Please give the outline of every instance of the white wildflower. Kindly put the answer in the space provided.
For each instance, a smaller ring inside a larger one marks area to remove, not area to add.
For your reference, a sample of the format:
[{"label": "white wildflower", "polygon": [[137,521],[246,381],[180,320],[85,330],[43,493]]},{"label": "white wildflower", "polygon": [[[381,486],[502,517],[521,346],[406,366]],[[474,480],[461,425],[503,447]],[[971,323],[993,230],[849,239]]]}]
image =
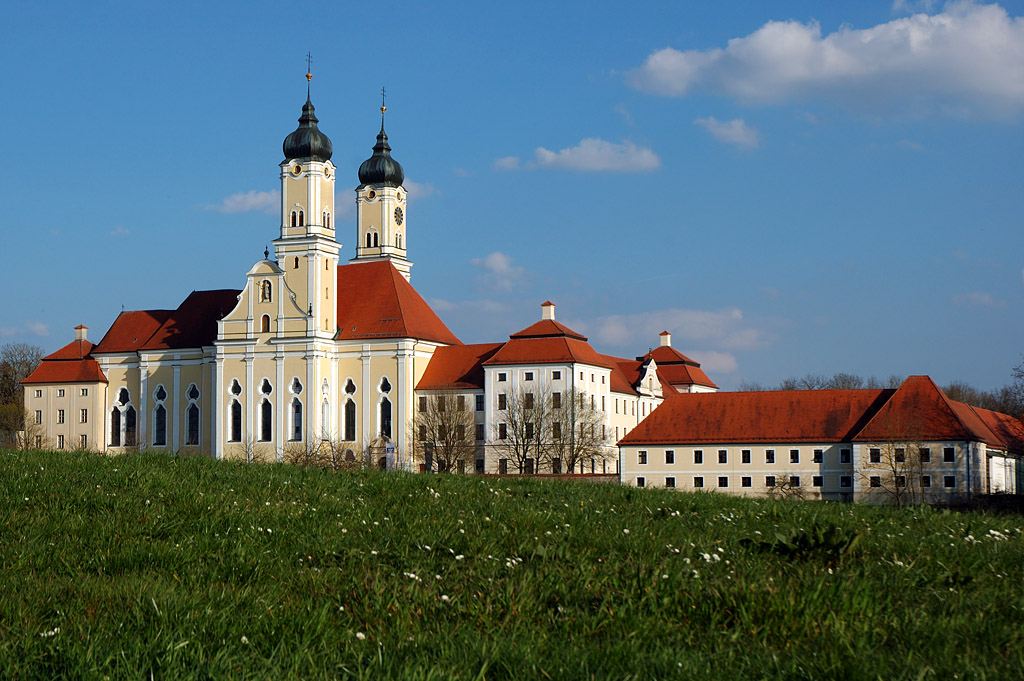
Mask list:
[{"label": "white wildflower", "polygon": [[361,641],[366,639],[366,635],[362,632],[356,632],[356,638]]}]

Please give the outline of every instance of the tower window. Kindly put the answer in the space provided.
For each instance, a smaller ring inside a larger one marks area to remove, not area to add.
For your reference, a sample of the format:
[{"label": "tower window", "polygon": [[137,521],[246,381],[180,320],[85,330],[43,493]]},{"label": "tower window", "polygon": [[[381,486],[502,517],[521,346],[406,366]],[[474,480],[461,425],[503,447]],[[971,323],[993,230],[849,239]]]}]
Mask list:
[{"label": "tower window", "polygon": [[298,226],[302,227],[303,225],[304,227],[304,213],[301,209],[299,212],[298,210]]},{"label": "tower window", "polygon": [[366,247],[368,248],[372,247],[372,234],[368,232],[366,235]]},{"label": "tower window", "polygon": [[325,228],[330,228],[330,214],[329,212],[325,210],[323,214],[323,224]]},{"label": "tower window", "polygon": [[395,244],[397,248],[402,248],[402,237],[401,233],[396,233],[396,244]]},{"label": "tower window", "polygon": [[290,227],[294,227],[298,226],[298,220],[297,215],[298,215],[296,211],[292,211],[290,217]]},{"label": "tower window", "polygon": [[270,331],[270,315],[262,315],[261,320],[260,329],[262,333],[266,333]]},{"label": "tower window", "polygon": [[296,257],[294,257],[294,262],[293,267],[294,269],[298,269],[299,265],[299,259],[296,255]]},{"label": "tower window", "polygon": [[377,247],[379,246],[378,235],[375,231],[372,235],[373,239],[373,247]]}]

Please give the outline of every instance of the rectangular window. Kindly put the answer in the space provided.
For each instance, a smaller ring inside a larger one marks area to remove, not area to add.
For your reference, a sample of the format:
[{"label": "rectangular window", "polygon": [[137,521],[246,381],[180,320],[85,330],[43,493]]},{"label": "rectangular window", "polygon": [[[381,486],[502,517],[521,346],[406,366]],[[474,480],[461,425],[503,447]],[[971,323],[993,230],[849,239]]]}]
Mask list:
[{"label": "rectangular window", "polygon": [[559,392],[554,392],[552,395],[552,407],[555,409],[560,409],[562,406],[562,394]]},{"label": "rectangular window", "polygon": [[700,476],[695,476],[693,479],[693,488],[704,488],[704,478]]},{"label": "rectangular window", "polygon": [[524,380],[527,381],[533,381],[534,379],[534,372],[530,371],[531,372],[525,372],[524,375]]},{"label": "rectangular window", "polygon": [[34,396],[37,398],[41,398],[42,396],[42,390],[37,388],[34,392]]},{"label": "rectangular window", "polygon": [[676,481],[674,477],[665,477],[665,488],[676,488]]},{"label": "rectangular window", "polygon": [[636,480],[636,486],[639,488],[644,488],[645,486],[645,478],[643,477],[637,477]]},{"label": "rectangular window", "polygon": [[552,380],[561,380],[561,371],[556,370],[552,372]]},{"label": "rectangular window", "polygon": [[80,393],[81,396],[88,396],[88,388],[81,388]]},{"label": "rectangular window", "polygon": [[955,448],[951,447],[943,447],[943,463],[955,463]]},{"label": "rectangular window", "polygon": [[456,403],[457,409],[460,412],[465,411],[466,406],[465,403],[465,395],[458,395]]},{"label": "rectangular window", "polygon": [[729,480],[727,476],[718,476],[718,488],[727,488]]},{"label": "rectangular window", "polygon": [[601,402],[601,410],[604,411],[606,410],[606,397],[602,395]]},{"label": "rectangular window", "polygon": [[484,424],[475,424],[475,440],[480,441],[484,440]]},{"label": "rectangular window", "polygon": [[812,486],[818,488],[823,487],[823,476],[812,476]]},{"label": "rectangular window", "polygon": [[552,459],[552,474],[558,475],[561,474],[561,459],[556,457]]},{"label": "rectangular window", "polygon": [[617,415],[619,412],[619,398],[615,398],[614,405],[614,410]]},{"label": "rectangular window", "polygon": [[871,476],[869,479],[869,486],[872,488],[881,488],[881,480],[880,476]]},{"label": "rectangular window", "polygon": [[751,450],[746,449],[741,451],[741,464],[751,464]]},{"label": "rectangular window", "polygon": [[869,457],[870,463],[881,463],[881,453],[879,448],[869,448]]},{"label": "rectangular window", "polygon": [[419,440],[424,443],[427,439],[427,425],[419,425],[418,429],[419,433]]},{"label": "rectangular window", "polygon": [[534,395],[531,391],[531,393],[525,393],[524,398],[524,407],[527,409],[534,409]]},{"label": "rectangular window", "polygon": [[601,380],[602,385],[603,384],[605,384],[606,380],[606,378],[603,374]]},{"label": "rectangular window", "polygon": [[930,448],[926,447],[919,447],[919,455],[921,463],[930,463]]},{"label": "rectangular window", "polygon": [[741,479],[741,487],[748,488],[752,487],[752,477],[748,476],[742,476]]},{"label": "rectangular window", "polygon": [[561,422],[553,422],[552,425],[552,437],[556,440],[560,440],[562,435],[561,428]]},{"label": "rectangular window", "polygon": [[790,476],[790,486],[794,488],[799,487],[801,483],[800,476]]},{"label": "rectangular window", "polygon": [[665,463],[669,465],[674,464],[674,450],[665,450]]},{"label": "rectangular window", "polygon": [[507,439],[507,424],[503,423],[500,423],[498,429],[498,437],[501,441]]},{"label": "rectangular window", "polygon": [[817,464],[823,463],[823,450],[819,449],[815,449],[813,452],[812,463],[819,463]]},{"label": "rectangular window", "polygon": [[42,424],[42,411],[40,410],[36,410],[35,413],[35,422],[38,426],[38,424]]},{"label": "rectangular window", "polygon": [[790,462],[793,464],[799,464],[799,449],[790,449]]},{"label": "rectangular window", "polygon": [[525,436],[526,440],[532,440],[534,436],[534,425],[531,421],[525,424]]},{"label": "rectangular window", "polygon": [[765,487],[770,488],[774,488],[776,485],[776,476],[772,475],[767,475],[769,476],[765,476]]},{"label": "rectangular window", "polygon": [[896,487],[906,487],[906,475],[896,475],[895,481]]},{"label": "rectangular window", "polygon": [[65,413],[63,409],[59,410],[58,409],[57,422],[59,424],[63,424],[65,421]]},{"label": "rectangular window", "polygon": [[439,413],[442,413],[446,411],[446,399],[444,395],[440,395],[436,397],[436,408]]},{"label": "rectangular window", "polygon": [[425,413],[427,410],[427,396],[420,396],[418,399],[418,411],[421,413]]},{"label": "rectangular window", "polygon": [[57,397],[64,397],[65,395],[65,390],[63,389],[57,389]]},{"label": "rectangular window", "polygon": [[693,460],[694,464],[703,464],[703,450],[694,450],[693,456]]},{"label": "rectangular window", "polygon": [[498,396],[498,407],[497,405],[498,410],[505,410],[507,406],[507,398],[505,393],[499,393]]},{"label": "rectangular window", "polygon": [[504,382],[507,380],[507,376],[505,372],[498,372],[497,375],[497,380],[500,382]]},{"label": "rectangular window", "polygon": [[456,426],[456,437],[459,442],[462,442],[466,440],[466,433],[464,425],[461,424]]},{"label": "rectangular window", "polygon": [[900,463],[904,463],[906,458],[905,455],[905,448],[899,447],[900,448],[895,448],[894,453],[895,462]]},{"label": "rectangular window", "polygon": [[63,435],[58,435],[58,449],[64,449],[65,445],[65,436]]},{"label": "rectangular window", "polygon": [[765,464],[775,464],[775,451],[771,449],[767,449],[769,450],[765,450]]},{"label": "rectangular window", "polygon": [[931,475],[921,475],[921,488],[931,488]]},{"label": "rectangular window", "polygon": [[481,394],[475,396],[475,401],[476,411],[480,412],[484,411],[485,405],[485,396]]},{"label": "rectangular window", "polygon": [[947,475],[943,477],[943,484],[944,488],[951,489],[956,487],[956,477],[953,475]]},{"label": "rectangular window", "polygon": [[602,423],[601,430],[601,439],[603,442],[606,438],[606,425]]},{"label": "rectangular window", "polygon": [[727,450],[718,450],[718,464],[726,464],[728,460],[728,454]]},{"label": "rectangular window", "polygon": [[647,465],[647,451],[643,450],[639,450],[637,454],[638,454],[638,465]]},{"label": "rectangular window", "polygon": [[88,409],[81,409],[80,412],[80,423],[87,423],[88,421]]},{"label": "rectangular window", "polygon": [[851,463],[851,449],[841,449],[840,454],[840,463],[847,464]]},{"label": "rectangular window", "polygon": [[844,475],[840,477],[840,488],[848,488],[852,487],[852,476]]},{"label": "rectangular window", "polygon": [[42,437],[40,436],[36,436],[35,439],[35,447],[36,449],[40,449],[42,444]]},{"label": "rectangular window", "polygon": [[86,434],[82,434],[81,436],[80,434],[80,448],[85,449],[87,448],[88,444],[88,437]]},{"label": "rectangular window", "polygon": [[499,460],[499,475],[508,475],[508,459],[503,458]]}]

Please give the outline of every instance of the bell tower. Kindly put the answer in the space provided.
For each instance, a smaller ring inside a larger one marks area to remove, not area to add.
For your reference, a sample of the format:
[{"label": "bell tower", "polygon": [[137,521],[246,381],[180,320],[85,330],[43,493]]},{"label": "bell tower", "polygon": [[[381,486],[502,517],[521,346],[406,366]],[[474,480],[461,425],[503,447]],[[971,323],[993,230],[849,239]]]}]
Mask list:
[{"label": "bell tower", "polygon": [[307,71],[307,100],[303,106],[298,128],[288,135],[283,142],[284,159],[280,165],[281,193],[281,214],[280,237],[273,241],[278,264],[285,274],[285,282],[294,294],[296,306],[308,313],[306,335],[333,337],[337,332],[336,299],[338,254],[341,246],[335,239],[334,207],[335,203],[335,168],[331,161],[333,149],[330,139],[319,129],[314,107],[310,100],[309,85],[312,75]]},{"label": "bell tower", "polygon": [[384,115],[387,107],[381,104],[382,123],[371,157],[362,163],[358,171],[359,185],[356,190],[356,211],[357,233],[356,256],[350,262],[354,263],[370,261],[387,260],[409,281],[412,264],[407,258],[407,193],[402,185],[405,179],[403,167],[392,157],[387,135],[384,128]]}]

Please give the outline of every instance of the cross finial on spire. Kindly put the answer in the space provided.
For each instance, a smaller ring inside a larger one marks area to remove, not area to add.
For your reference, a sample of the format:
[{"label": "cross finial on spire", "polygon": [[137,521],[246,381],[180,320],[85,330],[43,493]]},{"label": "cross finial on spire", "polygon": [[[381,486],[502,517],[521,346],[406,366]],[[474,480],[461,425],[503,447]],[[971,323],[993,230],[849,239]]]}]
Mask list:
[{"label": "cross finial on spire", "polygon": [[312,76],[311,71],[311,65],[312,61],[311,53],[308,52],[306,57],[307,63],[307,71],[306,78],[307,76],[307,81],[311,80]]},{"label": "cross finial on spire", "polygon": [[385,100],[386,102],[386,91],[383,86],[381,89],[382,100],[382,104],[380,108],[383,118],[383,116],[386,111]]}]

